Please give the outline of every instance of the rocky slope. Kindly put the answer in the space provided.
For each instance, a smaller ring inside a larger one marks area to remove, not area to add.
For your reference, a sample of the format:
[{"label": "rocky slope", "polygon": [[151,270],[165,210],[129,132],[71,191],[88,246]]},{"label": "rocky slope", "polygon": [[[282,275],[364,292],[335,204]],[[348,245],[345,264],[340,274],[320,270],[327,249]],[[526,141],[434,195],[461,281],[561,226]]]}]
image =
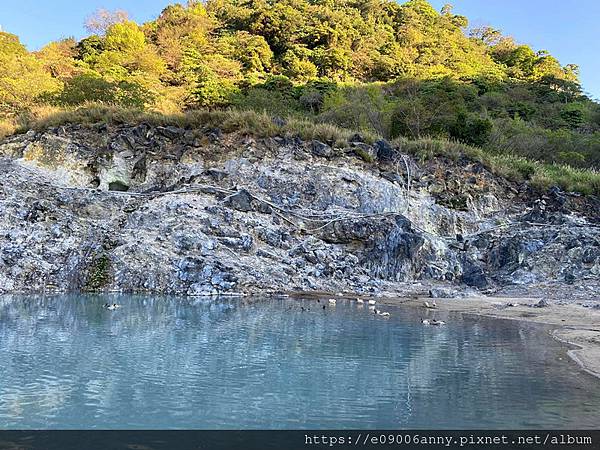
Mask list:
[{"label": "rocky slope", "polygon": [[600,210],[598,200],[552,190],[542,195],[494,176],[477,162],[437,159],[420,163],[382,140],[371,147],[355,135],[349,148],[339,149],[318,141],[304,142],[296,138],[257,138],[239,133],[223,135],[219,129],[189,130],[143,124],[124,126],[97,125],[90,127],[71,125],[15,136],[0,143],[0,292],[121,291],[197,295],[294,290],[368,293],[430,291],[433,296],[457,296],[469,291],[513,295],[546,295],[557,298],[591,300],[600,290]]}]

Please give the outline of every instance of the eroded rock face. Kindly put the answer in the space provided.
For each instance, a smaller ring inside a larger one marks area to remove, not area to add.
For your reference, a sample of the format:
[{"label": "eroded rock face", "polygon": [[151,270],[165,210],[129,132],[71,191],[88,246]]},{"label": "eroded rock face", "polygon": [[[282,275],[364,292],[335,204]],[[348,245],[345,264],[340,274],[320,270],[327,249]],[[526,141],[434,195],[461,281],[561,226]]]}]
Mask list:
[{"label": "eroded rock face", "polygon": [[600,274],[600,231],[578,198],[553,190],[544,198],[520,193],[507,182],[496,178],[477,162],[436,160],[420,164],[383,140],[371,147],[356,135],[349,150],[335,149],[328,143],[280,137],[261,139],[236,134],[224,135],[216,129],[194,130],[140,124],[132,126],[67,126],[14,137],[0,144],[0,292],[104,290],[198,295],[279,290],[350,291],[375,294],[384,290],[419,289],[434,296],[461,295],[470,290],[527,294],[548,286],[576,288],[587,297],[597,288]]}]

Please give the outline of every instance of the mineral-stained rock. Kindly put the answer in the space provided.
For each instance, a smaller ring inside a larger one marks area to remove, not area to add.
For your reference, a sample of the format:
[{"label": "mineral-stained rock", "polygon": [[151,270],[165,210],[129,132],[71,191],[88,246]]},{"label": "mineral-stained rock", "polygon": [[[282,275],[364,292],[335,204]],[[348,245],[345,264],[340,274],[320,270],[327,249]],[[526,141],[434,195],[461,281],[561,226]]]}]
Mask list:
[{"label": "mineral-stained rock", "polygon": [[[70,125],[11,137],[0,144],[0,292],[25,292],[101,290],[199,295],[214,295],[227,292],[290,290],[348,291],[374,294],[421,282],[419,290],[435,297],[461,296],[475,288],[511,293],[568,292],[584,297],[600,290],[600,232],[595,202],[555,190],[544,196],[496,178],[480,165],[467,161],[432,160],[422,163],[406,156],[396,168],[388,164],[400,155],[386,140],[370,146],[359,136],[352,137],[346,155],[339,155],[326,143],[279,136],[263,139],[208,128],[195,130],[134,124],[86,126]],[[466,199],[462,208],[453,207],[451,198]],[[360,161],[359,149],[365,150],[369,164]]]}]

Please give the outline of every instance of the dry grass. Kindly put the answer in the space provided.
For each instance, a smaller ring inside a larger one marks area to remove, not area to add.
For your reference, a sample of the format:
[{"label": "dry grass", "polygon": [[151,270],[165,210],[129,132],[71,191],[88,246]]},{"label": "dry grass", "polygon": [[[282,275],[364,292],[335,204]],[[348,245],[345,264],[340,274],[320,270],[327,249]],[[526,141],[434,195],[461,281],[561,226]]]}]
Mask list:
[{"label": "dry grass", "polygon": [[167,115],[139,110],[98,104],[91,104],[80,107],[74,108],[62,108],[50,106],[38,107],[23,113],[16,118],[18,128],[17,132],[23,132],[30,129],[41,130],[67,124],[75,124],[90,125],[99,123],[120,124],[146,122],[156,125],[185,125],[180,114]]},{"label": "dry grass", "polygon": [[[328,123],[315,123],[308,120],[293,118],[286,119],[283,124],[276,123],[271,116],[265,113],[243,110],[199,110],[183,113],[165,114],[98,104],[92,104],[81,107],[73,108],[40,107],[23,114],[16,118],[16,130],[14,127],[7,132],[24,132],[30,129],[41,130],[71,123],[76,124],[90,125],[98,123],[121,124],[146,122],[158,126],[166,126],[171,125],[191,129],[209,126],[222,128],[226,132],[238,131],[264,137],[277,135],[298,136],[304,139],[317,139],[325,141],[333,145],[340,146],[346,145],[348,139],[352,132]],[[373,140],[377,137],[369,135],[367,139]]]},{"label": "dry grass", "polygon": [[463,157],[482,163],[488,170],[497,175],[516,182],[529,181],[532,186],[545,190],[552,186],[557,186],[568,192],[577,192],[589,195],[600,195],[600,172],[592,169],[580,169],[565,165],[544,163],[509,154],[501,155],[492,155],[479,148],[471,147],[457,142],[432,139],[423,139],[410,141],[405,139],[399,139],[393,142],[405,151],[423,160],[441,156],[456,160]]},{"label": "dry grass", "polygon": [[17,129],[16,125],[12,119],[3,119],[5,120],[0,120],[0,139],[2,139],[15,133]]},{"label": "dry grass", "polygon": [[[176,126],[185,128],[218,127],[227,132],[242,132],[261,137],[278,136],[298,136],[305,140],[317,139],[338,147],[346,146],[349,138],[353,132],[328,123],[317,123],[307,120],[295,118],[289,118],[280,123],[274,121],[270,114],[244,110],[201,110],[184,113],[165,114],[98,104],[92,104],[81,107],[69,109],[52,107],[40,107],[10,120],[0,121],[0,138],[19,132],[24,132],[30,129],[41,130],[70,123],[88,125],[100,123],[123,124],[144,122],[158,126]],[[546,164],[511,155],[492,155],[479,148],[471,147],[457,142],[426,138],[417,140],[409,140],[402,138],[392,142],[403,151],[423,160],[441,156],[456,160],[463,157],[480,162],[492,172],[513,181],[529,181],[533,186],[543,189],[556,185],[564,190],[596,195],[600,195],[600,172],[589,169],[576,169],[569,166]],[[363,135],[367,142],[372,142],[379,137],[371,134]]]}]

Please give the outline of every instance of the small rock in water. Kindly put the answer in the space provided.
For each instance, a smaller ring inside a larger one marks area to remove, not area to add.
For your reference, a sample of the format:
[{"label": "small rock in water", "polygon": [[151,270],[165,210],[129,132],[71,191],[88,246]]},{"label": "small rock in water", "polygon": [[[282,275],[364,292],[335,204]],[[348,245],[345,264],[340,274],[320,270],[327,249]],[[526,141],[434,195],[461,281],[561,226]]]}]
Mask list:
[{"label": "small rock in water", "polygon": [[544,299],[542,299],[534,305],[534,307],[541,308],[550,306],[550,304]]}]

